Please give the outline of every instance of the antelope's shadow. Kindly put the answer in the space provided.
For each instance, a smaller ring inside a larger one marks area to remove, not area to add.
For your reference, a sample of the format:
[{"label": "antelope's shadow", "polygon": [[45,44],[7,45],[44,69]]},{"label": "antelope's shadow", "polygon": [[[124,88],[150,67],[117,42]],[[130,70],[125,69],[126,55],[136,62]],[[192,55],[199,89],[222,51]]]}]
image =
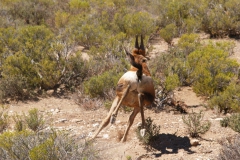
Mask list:
[{"label": "antelope's shadow", "polygon": [[[150,144],[150,148],[156,150],[154,151],[158,151],[155,154],[154,152],[155,157],[159,157],[164,154],[176,154],[178,153],[181,148],[189,154],[193,154],[194,152],[195,151],[191,151],[190,147],[191,147],[190,139],[189,138],[185,136],[185,137],[176,136],[175,134],[159,134]],[[161,152],[159,154],[158,150],[159,151]]]}]

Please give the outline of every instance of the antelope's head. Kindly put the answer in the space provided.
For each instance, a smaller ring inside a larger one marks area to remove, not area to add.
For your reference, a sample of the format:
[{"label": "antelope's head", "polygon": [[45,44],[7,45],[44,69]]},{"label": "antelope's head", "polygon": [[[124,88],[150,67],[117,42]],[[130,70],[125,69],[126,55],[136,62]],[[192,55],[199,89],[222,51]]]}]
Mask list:
[{"label": "antelope's head", "polygon": [[129,52],[125,49],[124,49],[126,54],[129,59],[130,62],[132,66],[138,69],[137,72],[138,80],[140,81],[142,77],[142,75],[143,73],[147,75],[150,75],[150,73],[147,66],[147,62],[149,59],[150,58],[146,56],[145,53],[146,52],[144,46],[143,41],[143,37],[141,34],[141,43],[139,47],[138,40],[138,36],[136,36],[135,47],[132,52],[132,53]]}]

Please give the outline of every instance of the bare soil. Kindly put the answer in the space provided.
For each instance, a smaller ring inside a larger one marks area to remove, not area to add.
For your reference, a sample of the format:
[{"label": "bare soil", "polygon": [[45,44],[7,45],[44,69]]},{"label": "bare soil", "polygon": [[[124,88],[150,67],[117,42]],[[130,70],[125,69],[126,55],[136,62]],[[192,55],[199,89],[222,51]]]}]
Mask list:
[{"label": "bare soil", "polygon": [[[161,126],[160,133],[155,142],[152,146],[152,150],[147,151],[139,141],[136,136],[135,130],[141,121],[140,114],[138,114],[130,131],[126,142],[124,143],[119,142],[120,136],[123,132],[127,124],[130,113],[119,112],[115,125],[111,125],[105,128],[98,136],[94,142],[94,145],[102,158],[109,160],[124,160],[129,159],[146,160],[150,159],[173,160],[199,160],[216,159],[221,147],[219,141],[224,138],[238,134],[229,128],[221,128],[219,121],[226,116],[218,113],[214,110],[210,110],[204,107],[206,102],[202,97],[198,97],[192,90],[190,87],[184,87],[179,90],[175,91],[175,95],[176,99],[184,101],[189,106],[189,110],[195,112],[204,111],[204,120],[209,120],[212,124],[210,130],[199,139],[194,139],[189,136],[185,125],[182,120],[182,114],[176,114],[172,112],[161,111],[157,113],[152,110],[145,110],[146,117],[151,117],[154,123]],[[43,113],[46,118],[50,118],[52,127],[61,130],[66,130],[78,138],[88,138],[96,131],[102,120],[106,116],[108,111],[103,107],[94,107],[90,111],[76,103],[76,94],[72,94],[65,97],[56,97],[52,96],[34,101],[20,102],[16,103],[12,102],[9,106],[9,114],[11,115],[25,113],[30,109],[35,108],[39,109]],[[160,38],[155,40],[153,46],[154,46],[153,55],[163,52],[167,49],[167,45]],[[233,57],[236,58],[240,63],[240,42],[235,40],[236,44]],[[101,102],[91,103],[88,105],[95,105],[102,106]],[[197,141],[194,145],[194,141]]]}]

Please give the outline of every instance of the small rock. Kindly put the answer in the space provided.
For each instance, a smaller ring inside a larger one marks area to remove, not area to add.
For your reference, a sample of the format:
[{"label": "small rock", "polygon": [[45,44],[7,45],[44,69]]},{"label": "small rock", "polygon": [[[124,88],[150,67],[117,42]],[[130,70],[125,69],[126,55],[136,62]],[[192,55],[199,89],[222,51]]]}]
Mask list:
[{"label": "small rock", "polygon": [[57,123],[63,123],[67,121],[67,119],[61,119],[57,121],[55,122]]},{"label": "small rock", "polygon": [[105,139],[109,139],[109,135],[108,134],[104,134],[103,137]]},{"label": "small rock", "polygon": [[61,111],[57,108],[58,109],[51,109],[50,112],[53,112],[51,113],[56,114],[60,112]]},{"label": "small rock", "polygon": [[81,119],[72,119],[71,122],[78,123],[79,123],[84,120]]},{"label": "small rock", "polygon": [[219,121],[224,119],[222,118],[217,118],[213,120]]},{"label": "small rock", "polygon": [[229,117],[232,115],[229,113],[227,113],[226,116]]},{"label": "small rock", "polygon": [[193,139],[195,140],[191,140],[190,144],[191,142],[191,146],[196,146],[200,145],[199,140]]},{"label": "small rock", "polygon": [[46,92],[48,95],[52,95],[54,92],[54,90],[49,90]]},{"label": "small rock", "polygon": [[61,111],[58,109],[59,108],[55,109],[54,113],[59,113]]},{"label": "small rock", "polygon": [[95,127],[99,126],[99,123],[96,123],[91,126]]},{"label": "small rock", "polygon": [[91,132],[89,132],[88,137],[92,137],[93,135],[93,133]]},{"label": "small rock", "polygon": [[61,89],[65,88],[65,85],[63,84],[61,84],[59,88]]},{"label": "small rock", "polygon": [[59,88],[57,88],[57,92],[58,94],[61,93],[61,89]]}]

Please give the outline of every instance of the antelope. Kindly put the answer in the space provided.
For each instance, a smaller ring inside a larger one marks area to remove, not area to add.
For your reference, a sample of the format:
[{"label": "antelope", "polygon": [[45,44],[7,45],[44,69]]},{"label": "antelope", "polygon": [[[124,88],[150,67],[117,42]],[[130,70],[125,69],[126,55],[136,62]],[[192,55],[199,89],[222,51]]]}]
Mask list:
[{"label": "antelope", "polygon": [[106,118],[102,122],[98,129],[92,138],[92,139],[96,138],[100,131],[108,125],[109,123],[114,124],[119,109],[121,105],[130,106],[128,107],[133,107],[133,111],[129,118],[127,127],[121,140],[121,142],[125,142],[130,128],[131,127],[136,116],[140,111],[141,113],[142,124],[141,129],[141,135],[144,136],[145,132],[145,126],[144,111],[143,106],[147,106],[152,104],[155,98],[155,91],[153,81],[149,70],[147,64],[147,60],[149,59],[145,54],[145,50],[143,42],[143,36],[141,36],[141,43],[139,48],[138,41],[138,36],[136,36],[135,47],[131,53],[124,49],[125,53],[129,59],[131,64],[130,68],[119,80],[116,87],[116,96],[113,102],[109,112]]}]

